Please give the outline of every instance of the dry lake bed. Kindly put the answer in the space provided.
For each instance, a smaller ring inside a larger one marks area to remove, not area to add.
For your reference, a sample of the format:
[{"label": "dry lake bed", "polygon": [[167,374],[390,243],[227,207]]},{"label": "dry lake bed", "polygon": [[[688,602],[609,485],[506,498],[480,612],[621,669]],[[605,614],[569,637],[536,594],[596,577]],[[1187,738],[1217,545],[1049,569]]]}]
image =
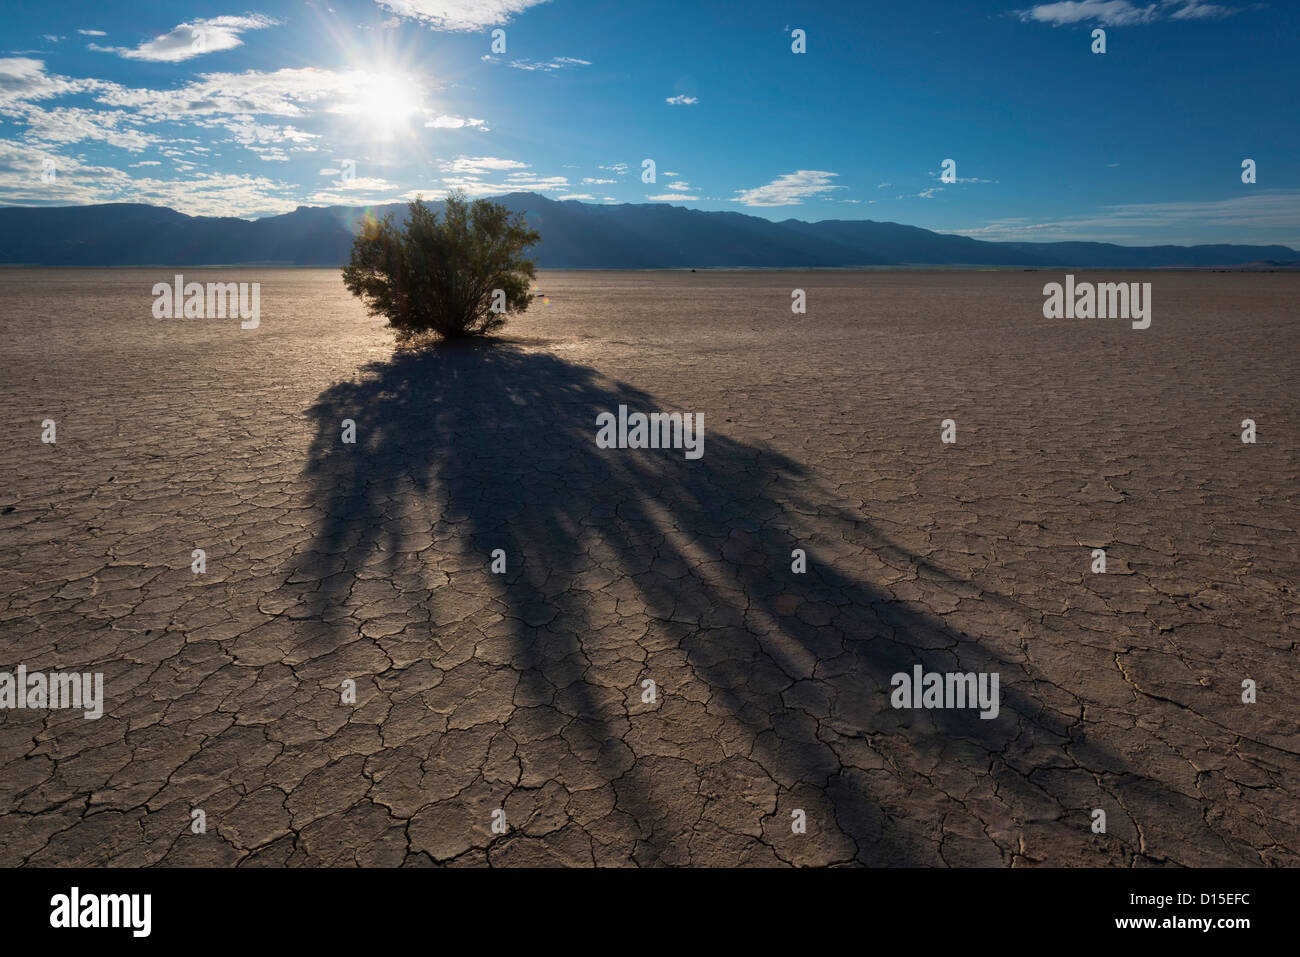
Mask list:
[{"label": "dry lake bed", "polygon": [[[542,272],[536,304],[496,346],[395,354],[390,333],[344,290],[337,270],[6,270],[1,272],[0,631],[0,865],[1155,865],[1300,865],[1300,668],[1297,664],[1300,274],[1082,273],[1079,280],[1151,282],[1151,321],[1043,318],[1045,272]],[[181,271],[189,281],[260,282],[260,319],[154,319],[152,286]],[[619,409],[703,415],[703,451],[596,447],[596,416]],[[998,675],[993,708],[898,697],[894,676]],[[20,666],[28,676],[103,675],[99,714],[14,695]],[[791,313],[792,290],[806,291],[807,314]]]}]

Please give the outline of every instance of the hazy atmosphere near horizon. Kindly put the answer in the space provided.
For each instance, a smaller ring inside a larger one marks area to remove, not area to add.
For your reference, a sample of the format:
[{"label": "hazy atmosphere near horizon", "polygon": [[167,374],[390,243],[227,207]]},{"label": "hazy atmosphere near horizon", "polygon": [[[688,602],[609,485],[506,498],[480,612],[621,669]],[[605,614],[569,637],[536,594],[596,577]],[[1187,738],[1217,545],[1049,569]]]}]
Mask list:
[{"label": "hazy atmosphere near horizon", "polygon": [[[375,869],[373,884],[290,885],[284,894],[422,894],[396,867],[895,867],[901,892],[927,899],[936,868],[998,868],[969,901],[983,913],[1001,892],[1044,909],[1065,876],[1011,885],[1018,868],[1065,868],[1096,881],[1095,927],[1170,916],[1162,891],[1233,891],[1218,868],[1263,873],[1300,865],[1300,708],[1296,651],[1300,457],[1300,135],[1295,122],[1300,5],[1236,0],[749,4],[559,0],[270,0],[245,9],[213,3],[54,2],[7,11],[0,55],[0,405],[12,426],[0,451],[0,868],[78,868],[79,883],[43,876],[40,922],[59,929],[108,918],[83,877],[161,866],[188,870],[130,888],[229,895],[235,910],[270,906],[246,868]],[[1103,883],[1118,871],[1204,868],[1202,884]],[[1225,898],[1183,915],[1222,929],[1259,911]],[[151,935],[149,911],[132,897],[121,925]]]}]

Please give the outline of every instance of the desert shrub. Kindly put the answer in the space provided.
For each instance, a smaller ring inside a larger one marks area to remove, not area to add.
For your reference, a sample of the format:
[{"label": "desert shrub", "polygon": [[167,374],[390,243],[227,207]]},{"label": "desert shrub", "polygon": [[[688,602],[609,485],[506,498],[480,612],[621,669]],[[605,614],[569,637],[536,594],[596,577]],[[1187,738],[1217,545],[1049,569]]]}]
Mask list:
[{"label": "desert shrub", "polygon": [[350,263],[342,269],[345,288],[362,299],[371,314],[386,316],[400,343],[429,341],[438,337],[452,339],[486,334],[503,327],[510,313],[524,311],[532,301],[529,285],[535,277],[535,263],[523,254],[541,236],[525,224],[521,214],[511,212],[503,205],[481,199],[468,203],[463,193],[454,192],[447,198],[441,215],[418,199],[410,203],[406,224],[397,226],[391,213],[382,219],[365,219],[352,245]]}]

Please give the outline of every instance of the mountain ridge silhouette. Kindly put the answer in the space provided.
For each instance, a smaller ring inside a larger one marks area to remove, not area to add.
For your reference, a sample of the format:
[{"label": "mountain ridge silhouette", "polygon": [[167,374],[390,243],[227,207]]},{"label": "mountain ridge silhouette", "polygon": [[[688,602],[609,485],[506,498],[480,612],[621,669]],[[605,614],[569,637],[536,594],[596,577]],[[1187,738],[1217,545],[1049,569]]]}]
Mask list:
[{"label": "mountain ridge silhouette", "polygon": [[[525,216],[543,237],[534,251],[541,268],[815,268],[922,265],[1055,268],[1262,267],[1300,267],[1300,252],[1283,245],[1228,244],[1133,246],[1091,242],[1022,243],[984,241],[891,222],[867,220],[773,221],[732,211],[703,211],[661,203],[604,205],[552,200],[526,191],[492,197]],[[295,211],[250,221],[232,217],[192,217],[167,207],[121,203],[63,207],[0,207],[0,264],[61,266],[262,265],[335,266],[346,263],[354,231],[367,212],[404,216],[406,203],[366,206],[298,207]]]}]

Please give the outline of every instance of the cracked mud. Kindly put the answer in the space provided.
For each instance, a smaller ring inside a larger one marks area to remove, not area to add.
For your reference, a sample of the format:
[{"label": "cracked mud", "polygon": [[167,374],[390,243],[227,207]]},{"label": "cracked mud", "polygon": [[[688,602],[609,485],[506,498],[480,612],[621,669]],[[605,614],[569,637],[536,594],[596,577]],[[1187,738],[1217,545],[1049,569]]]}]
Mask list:
[{"label": "cracked mud", "polygon": [[[1296,656],[1298,292],[1294,276],[1154,273],[1153,327],[1041,318],[1043,273],[543,273],[550,304],[512,322],[507,345],[394,355],[389,334],[344,292],[336,270],[197,270],[192,278],[262,282],[262,327],[245,333],[229,320],[152,320],[150,288],[166,270],[6,270],[3,284],[7,439],[0,457],[0,670],[103,672],[106,702],[99,721],[72,710],[0,710],[0,865],[1300,865],[1300,746]],[[595,415],[619,407],[705,414],[705,455],[595,448]],[[919,664],[927,671],[998,672],[1002,705],[995,721],[970,710],[894,710],[889,676]],[[808,316],[788,312],[794,287],[808,289]],[[1090,573],[1092,548],[1107,549],[1107,574]],[[42,419],[57,420],[58,444],[40,443]],[[942,419],[957,422],[957,444],[939,443]],[[1245,417],[1258,421],[1258,444],[1240,442]],[[505,551],[506,574],[489,572],[492,549]],[[807,573],[791,573],[792,550],[806,550]],[[1107,833],[1091,832],[1093,808],[1107,812]],[[1257,682],[1258,702],[1241,702],[1242,680]],[[192,549],[206,550],[206,572],[191,572]],[[356,420],[356,444],[339,441],[346,418]]]}]

